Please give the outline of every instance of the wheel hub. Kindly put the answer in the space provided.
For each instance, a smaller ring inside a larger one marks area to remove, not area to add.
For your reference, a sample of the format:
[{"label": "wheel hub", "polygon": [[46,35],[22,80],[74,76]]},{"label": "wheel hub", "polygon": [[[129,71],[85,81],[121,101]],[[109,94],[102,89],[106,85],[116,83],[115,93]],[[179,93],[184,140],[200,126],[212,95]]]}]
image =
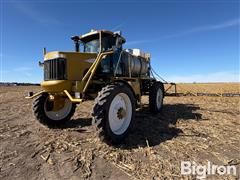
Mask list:
[{"label": "wheel hub", "polygon": [[126,112],[123,107],[120,107],[117,112],[117,116],[119,120],[121,120],[126,116]]},{"label": "wheel hub", "polygon": [[52,120],[61,120],[65,118],[70,113],[72,108],[72,104],[70,100],[69,99],[65,99],[65,100],[60,98],[56,98],[52,101],[48,100],[50,99],[48,97],[45,101],[44,106],[44,111],[47,117],[51,119]]},{"label": "wheel hub", "polygon": [[127,129],[131,121],[132,115],[132,104],[127,94],[123,93],[118,93],[113,99],[110,105],[108,114],[109,124],[111,129],[113,133],[119,135],[125,132]]},{"label": "wheel hub", "polygon": [[162,96],[161,89],[158,89],[156,97],[156,100],[157,108],[160,109],[162,105]]}]

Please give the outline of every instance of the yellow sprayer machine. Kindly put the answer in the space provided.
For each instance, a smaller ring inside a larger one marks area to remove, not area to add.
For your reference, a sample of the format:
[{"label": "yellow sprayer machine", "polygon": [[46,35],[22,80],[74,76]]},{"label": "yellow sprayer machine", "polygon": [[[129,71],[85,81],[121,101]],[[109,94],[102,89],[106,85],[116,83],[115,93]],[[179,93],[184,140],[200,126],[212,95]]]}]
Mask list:
[{"label": "yellow sprayer machine", "polygon": [[154,113],[160,112],[163,104],[164,90],[163,84],[151,76],[150,54],[144,53],[138,49],[123,49],[122,45],[125,43],[125,39],[122,37],[120,32],[113,32],[105,30],[91,30],[90,32],[81,36],[74,36],[72,39],[75,45],[75,52],[71,52],[55,51],[46,53],[44,49],[44,61],[38,64],[43,67],[44,73],[44,80],[41,84],[42,91],[35,93],[29,91],[27,98],[35,98],[33,105],[33,111],[36,118],[39,122],[50,127],[62,124],[71,119],[76,109],[76,105],[88,100],[95,100],[92,110],[92,124],[96,126],[98,134],[110,143],[117,144],[122,142],[129,132],[134,122],[136,108],[141,105],[141,95],[149,95],[149,104],[150,110]]}]

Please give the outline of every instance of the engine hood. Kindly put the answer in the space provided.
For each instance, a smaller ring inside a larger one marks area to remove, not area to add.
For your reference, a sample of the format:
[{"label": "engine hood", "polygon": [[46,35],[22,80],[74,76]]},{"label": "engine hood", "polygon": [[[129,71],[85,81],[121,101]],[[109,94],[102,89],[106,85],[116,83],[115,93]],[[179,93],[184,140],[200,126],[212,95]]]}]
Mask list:
[{"label": "engine hood", "polygon": [[55,51],[51,51],[53,52],[49,52],[45,54],[44,59],[45,60],[60,58],[70,59],[81,60],[88,60],[90,63],[90,61],[95,59],[97,55],[96,53],[91,53],[75,52],[69,52]]}]

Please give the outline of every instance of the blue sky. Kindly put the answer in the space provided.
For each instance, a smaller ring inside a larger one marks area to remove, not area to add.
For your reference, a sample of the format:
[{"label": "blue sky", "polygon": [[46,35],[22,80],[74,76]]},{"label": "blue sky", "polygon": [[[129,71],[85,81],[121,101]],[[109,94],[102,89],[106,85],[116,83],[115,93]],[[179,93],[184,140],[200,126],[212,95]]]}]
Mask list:
[{"label": "blue sky", "polygon": [[65,0],[55,1],[40,0],[32,1],[26,0],[22,1],[6,0],[0,0],[1,4],[1,21],[0,25],[1,33],[1,43],[0,54],[1,62],[0,73],[1,77],[0,81],[11,82],[40,82],[43,77],[42,69],[38,67],[38,61],[43,59],[42,48],[46,47],[48,51],[58,50],[67,51],[73,51],[73,44],[69,38],[73,35],[78,35],[83,34],[93,29],[106,29],[115,31],[120,30],[127,41],[125,48],[139,48],[146,52],[151,52],[152,67],[166,80],[176,82],[239,82],[239,59],[239,55],[240,6],[239,1],[231,0],[182,0],[176,1],[158,0],[148,0],[98,1]]}]

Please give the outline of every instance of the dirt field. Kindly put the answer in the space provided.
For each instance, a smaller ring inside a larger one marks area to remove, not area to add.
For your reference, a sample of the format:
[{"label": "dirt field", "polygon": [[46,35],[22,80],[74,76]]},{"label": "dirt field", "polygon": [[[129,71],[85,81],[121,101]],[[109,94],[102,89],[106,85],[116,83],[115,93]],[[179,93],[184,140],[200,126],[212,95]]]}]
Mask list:
[{"label": "dirt field", "polygon": [[[189,179],[195,179],[195,175],[189,176],[181,176],[180,171],[180,165],[181,161],[192,161],[203,165],[210,161],[214,164],[219,165],[237,165],[239,175],[240,164],[240,119],[239,115],[240,97],[167,97],[163,100],[165,105],[161,114],[152,114],[148,112],[148,105],[147,97],[143,98],[144,106],[142,109],[137,111],[134,131],[131,134],[125,141],[123,145],[116,147],[110,146],[102,142],[97,138],[91,125],[90,113],[92,102],[86,102],[78,106],[76,113],[72,119],[65,125],[60,128],[50,129],[41,125],[34,119],[31,108],[31,100],[27,100],[23,98],[27,91],[31,89],[37,91],[40,87],[0,87],[0,139],[1,143],[0,152],[0,179],[95,179]],[[239,84],[232,86],[223,84],[218,86],[222,91],[229,92],[229,87],[234,92],[239,92]],[[215,175],[207,177],[210,179],[238,179],[240,177]],[[214,86],[203,85],[213,91]],[[186,89],[189,86],[183,85]]]}]

